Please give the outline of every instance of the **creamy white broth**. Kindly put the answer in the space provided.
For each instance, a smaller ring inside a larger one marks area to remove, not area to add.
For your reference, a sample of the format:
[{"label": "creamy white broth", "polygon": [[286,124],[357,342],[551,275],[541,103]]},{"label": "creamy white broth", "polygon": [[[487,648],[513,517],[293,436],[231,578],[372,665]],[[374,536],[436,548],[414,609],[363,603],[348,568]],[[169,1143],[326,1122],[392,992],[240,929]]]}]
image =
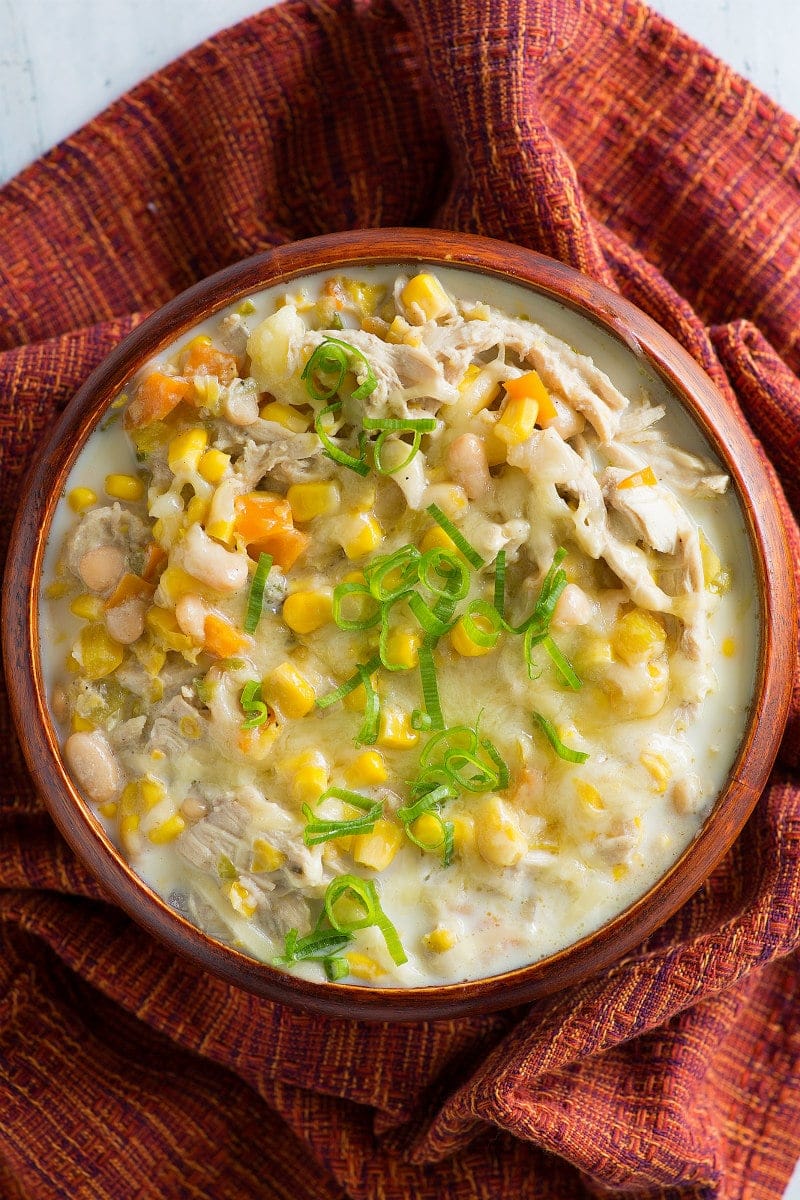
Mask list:
[{"label": "creamy white broth", "polygon": [[[652,718],[606,721],[601,746],[589,735],[572,743],[590,753],[585,764],[566,763],[556,756],[529,716],[534,702],[568,730],[575,699],[552,682],[553,670],[545,656],[536,656],[541,683],[528,681],[517,637],[484,657],[466,658],[451,653],[440,680],[446,724],[473,723],[481,712],[480,730],[510,762],[511,788],[497,790],[520,817],[527,849],[520,861],[507,867],[488,861],[472,847],[448,866],[406,841],[386,868],[374,872],[357,864],[333,842],[327,852],[333,871],[375,880],[383,909],[396,927],[409,961],[394,965],[378,928],[359,930],[348,952],[361,956],[346,982],[411,986],[480,977],[535,961],[593,931],[645,892],[667,869],[696,834],[728,774],[743,730],[754,679],[758,615],[748,541],[736,498],[730,487],[724,496],[680,500],[732,575],[732,586],[710,612],[714,688],[690,720],[669,701]],[[666,403],[668,415],[657,425],[677,447],[710,456],[701,434],[640,357],[568,308],[511,285],[459,270],[435,271],[449,294],[531,319],[594,360],[624,396],[635,400],[644,388],[653,404]],[[219,880],[192,867],[176,851],[176,842],[155,846],[144,837],[131,857],[133,867],[157,891],[185,912],[187,891],[195,895],[193,915],[207,914],[209,932],[268,962],[282,951],[283,937],[270,937],[258,915],[245,917],[227,902]],[[279,747],[283,760],[322,747],[331,763],[330,783],[344,786],[347,763],[371,747],[352,745],[362,717],[339,704],[309,718],[285,722]],[[119,421],[93,437],[77,460],[65,490],[89,485],[103,502],[104,480],[108,472],[135,473],[137,463]],[[52,691],[63,674],[63,661],[85,623],[68,611],[73,595],[41,603],[43,656]],[[251,331],[285,299],[312,304],[329,273],[288,289],[272,289],[251,298],[254,311],[244,317]],[[347,638],[329,623],[322,629],[330,645],[321,671],[309,670],[319,698],[353,670],[337,671],[337,656],[346,650]],[[421,702],[418,671],[393,673],[387,685],[392,706],[408,713]],[[62,503],[51,531],[44,580],[56,579],[64,539],[78,518]],[[399,794],[414,768],[428,735],[421,732],[419,745],[407,751],[381,749]],[[600,862],[594,848],[598,836],[613,842],[608,826],[612,821],[632,844],[623,858]],[[270,764],[237,763],[235,785],[269,791]],[[525,765],[545,776],[546,799],[514,800]],[[676,769],[690,777],[699,796],[683,813],[670,797]],[[485,795],[450,801],[446,813],[480,821]],[[639,758],[662,753],[672,766],[664,792]],[[173,782],[179,793],[199,770],[189,747],[183,767],[173,763]],[[408,540],[402,528],[389,530],[375,554],[385,553]],[[388,268],[359,272],[360,279],[390,284],[398,271]],[[325,978],[319,963],[299,963],[290,969],[311,978]],[[325,887],[319,882],[306,887],[314,916]],[[565,848],[553,843],[553,818],[566,824]],[[430,935],[445,930],[453,945],[433,950]],[[222,313],[197,328],[215,340]],[[97,812],[113,839],[119,840],[117,820]],[[292,656],[293,641],[286,637],[277,657]],[[231,781],[227,763],[215,781],[220,788]],[[150,365],[161,366],[173,357],[175,346]],[[594,808],[592,788],[601,796],[603,808]],[[286,574],[310,574],[298,566]],[[160,802],[167,817],[171,802]]]}]

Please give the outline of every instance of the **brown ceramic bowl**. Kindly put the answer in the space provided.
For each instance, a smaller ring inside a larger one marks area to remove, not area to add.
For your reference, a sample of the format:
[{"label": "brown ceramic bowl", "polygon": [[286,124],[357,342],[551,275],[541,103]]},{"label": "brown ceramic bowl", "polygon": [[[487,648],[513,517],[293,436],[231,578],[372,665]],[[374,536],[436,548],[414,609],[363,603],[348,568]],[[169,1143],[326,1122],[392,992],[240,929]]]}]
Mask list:
[{"label": "brown ceramic bowl", "polygon": [[[796,615],[788,546],[776,502],[764,470],[748,438],[707,376],[671,337],[630,303],[562,264],[514,246],[467,235],[415,230],[371,230],[325,236],[278,248],[228,268],[177,297],[131,333],[85,383],[58,422],[28,477],[13,534],[4,587],[5,666],[14,716],[26,758],[41,793],[63,835],[113,898],[141,925],[191,962],[259,995],[297,1007],[335,1015],[379,1019],[418,1019],[488,1011],[526,1002],[576,983],[609,965],[644,939],[692,895],[736,839],[768,778],[788,712]],[[751,547],[762,616],[755,689],[746,730],[728,780],[702,829],[669,871],[643,897],[591,935],[534,964],[482,980],[408,990],[311,983],[254,960],[210,938],[191,925],[142,882],[113,845],[65,771],[47,704],[40,658],[38,609],[44,548],[55,509],[73,461],[112,399],[148,358],[213,313],[245,295],[326,269],[417,262],[462,268],[518,283],[581,313],[645,359],[679,398],[722,460],[738,494]]]}]

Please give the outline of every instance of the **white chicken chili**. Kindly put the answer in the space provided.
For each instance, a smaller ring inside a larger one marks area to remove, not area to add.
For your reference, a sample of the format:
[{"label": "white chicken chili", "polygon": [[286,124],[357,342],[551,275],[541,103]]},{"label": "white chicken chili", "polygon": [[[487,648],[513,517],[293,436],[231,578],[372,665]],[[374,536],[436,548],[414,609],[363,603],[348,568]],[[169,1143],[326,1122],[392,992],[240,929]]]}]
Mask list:
[{"label": "white chicken chili", "polygon": [[752,692],[758,617],[749,547],[736,497],[688,418],[643,361],[589,321],[532,292],[461,270],[380,269],[316,276],[284,290],[270,289],[224,311],[146,365],[77,458],[49,539],[42,616],[43,655],[67,770],[140,877],[206,933],[253,956],[313,979],[412,987],[489,976],[536,960],[576,941],[622,911],[662,876],[701,827],[734,762]]}]

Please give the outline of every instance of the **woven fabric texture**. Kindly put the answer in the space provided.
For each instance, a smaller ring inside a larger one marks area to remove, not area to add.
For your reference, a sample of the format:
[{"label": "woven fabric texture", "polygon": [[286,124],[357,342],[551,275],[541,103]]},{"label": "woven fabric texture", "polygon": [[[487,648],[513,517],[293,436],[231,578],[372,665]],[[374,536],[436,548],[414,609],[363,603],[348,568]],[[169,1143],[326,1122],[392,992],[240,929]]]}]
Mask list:
[{"label": "woven fabric texture", "polygon": [[[766,98],[637,0],[291,0],[214,38],[144,83],[0,191],[0,538],[6,539],[24,473],[54,417],[94,366],[143,314],[222,265],[287,240],[343,228],[403,224],[453,227],[505,238],[557,257],[617,289],[663,324],[710,373],[773,467],[797,563],[800,504],[800,127]],[[481,1018],[392,1027],[305,1017],[242,993],[174,959],[110,904],[58,836],[30,782],[3,702],[0,717],[0,1194],[8,1200],[279,1197],[294,1200],[484,1200],[629,1195],[653,1198],[778,1198],[800,1150],[800,973],[798,941],[800,878],[800,697],[798,691],[775,775],[741,838],[704,887],[667,925],[605,975],[532,1007]]]}]

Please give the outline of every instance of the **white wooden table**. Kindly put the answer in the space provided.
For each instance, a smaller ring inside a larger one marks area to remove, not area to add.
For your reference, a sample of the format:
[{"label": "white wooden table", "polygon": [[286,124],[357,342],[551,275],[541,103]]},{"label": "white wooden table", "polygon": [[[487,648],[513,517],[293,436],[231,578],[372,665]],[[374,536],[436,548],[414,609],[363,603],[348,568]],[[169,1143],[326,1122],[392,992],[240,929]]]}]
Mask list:
[{"label": "white wooden table", "polygon": [[[163,0],[0,0],[0,184],[85,122],[131,86],[212,33],[270,5],[274,0],[171,0],[167,6]],[[651,0],[652,7],[674,21],[800,118],[800,72],[797,68],[797,48],[800,44],[800,4],[795,0]],[[800,1200],[800,1167],[799,1163],[784,1200]]]}]

